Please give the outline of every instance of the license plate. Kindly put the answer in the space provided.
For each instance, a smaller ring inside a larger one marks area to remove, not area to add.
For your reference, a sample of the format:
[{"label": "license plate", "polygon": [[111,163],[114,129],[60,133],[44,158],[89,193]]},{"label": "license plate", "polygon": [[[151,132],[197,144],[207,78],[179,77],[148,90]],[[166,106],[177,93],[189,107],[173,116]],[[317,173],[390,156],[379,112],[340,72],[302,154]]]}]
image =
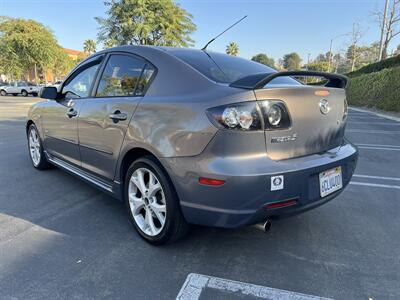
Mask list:
[{"label": "license plate", "polygon": [[321,197],[324,197],[342,188],[342,176],[341,167],[337,167],[333,169],[332,169],[322,172],[319,175],[320,187],[320,193]]}]

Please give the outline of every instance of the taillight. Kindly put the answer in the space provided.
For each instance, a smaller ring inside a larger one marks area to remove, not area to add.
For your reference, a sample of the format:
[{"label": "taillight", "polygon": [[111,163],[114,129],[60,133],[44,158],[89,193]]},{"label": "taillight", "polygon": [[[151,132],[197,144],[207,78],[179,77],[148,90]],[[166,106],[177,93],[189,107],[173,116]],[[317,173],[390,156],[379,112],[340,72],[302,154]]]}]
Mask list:
[{"label": "taillight", "polygon": [[291,125],[289,113],[284,103],[279,100],[265,100],[263,101],[253,101],[237,103],[215,107],[207,110],[207,114],[209,118],[217,127],[221,127],[227,129],[250,131],[248,130],[262,130],[287,129]]},{"label": "taillight", "polygon": [[260,105],[264,118],[265,129],[268,130],[282,129],[286,129],[290,127],[291,123],[289,113],[285,105],[282,101],[278,100],[266,100],[262,101],[259,101]]},{"label": "taillight", "polygon": [[222,127],[227,129],[240,130],[261,130],[262,128],[261,113],[259,107],[255,101],[246,102],[238,103],[215,107],[207,110],[207,113],[211,121],[218,127]]},{"label": "taillight", "polygon": [[346,97],[344,100],[344,107],[342,120],[344,121],[347,117],[348,113],[348,105]]}]

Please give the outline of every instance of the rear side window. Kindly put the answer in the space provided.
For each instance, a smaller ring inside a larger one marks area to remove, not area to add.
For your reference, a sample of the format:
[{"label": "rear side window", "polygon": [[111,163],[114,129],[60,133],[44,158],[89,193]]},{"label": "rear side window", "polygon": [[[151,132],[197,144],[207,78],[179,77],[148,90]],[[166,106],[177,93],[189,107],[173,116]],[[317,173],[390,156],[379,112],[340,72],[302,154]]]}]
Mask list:
[{"label": "rear side window", "polygon": [[[178,49],[176,50],[170,50],[171,53],[191,66],[213,81],[229,84],[243,77],[260,73],[275,73],[276,70],[262,64],[245,59],[220,53],[190,50],[182,50]],[[292,78],[288,77],[278,77],[269,83],[268,85],[299,85],[300,83]]]},{"label": "rear side window", "polygon": [[145,62],[144,60],[136,57],[125,55],[116,55],[118,54],[110,56],[108,60],[97,89],[96,97],[130,96],[138,95],[135,92],[135,87],[140,85],[140,79]]},{"label": "rear side window", "polygon": [[138,84],[135,92],[135,96],[143,96],[145,93],[149,85],[152,78],[155,73],[155,69],[152,65],[148,64],[146,64],[141,77]]}]

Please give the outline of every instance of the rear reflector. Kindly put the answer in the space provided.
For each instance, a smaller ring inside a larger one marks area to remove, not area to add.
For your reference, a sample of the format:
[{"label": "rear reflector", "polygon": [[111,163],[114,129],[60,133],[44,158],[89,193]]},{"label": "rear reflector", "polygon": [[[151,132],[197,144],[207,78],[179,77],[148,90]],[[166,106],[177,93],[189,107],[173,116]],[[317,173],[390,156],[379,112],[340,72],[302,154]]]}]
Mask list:
[{"label": "rear reflector", "polygon": [[225,182],[224,180],[214,179],[207,178],[201,177],[199,179],[199,183],[205,185],[216,186],[220,186],[224,184]]},{"label": "rear reflector", "polygon": [[286,207],[296,205],[298,202],[295,200],[289,200],[285,201],[273,203],[268,204],[264,206],[265,208],[270,209],[274,209]]}]

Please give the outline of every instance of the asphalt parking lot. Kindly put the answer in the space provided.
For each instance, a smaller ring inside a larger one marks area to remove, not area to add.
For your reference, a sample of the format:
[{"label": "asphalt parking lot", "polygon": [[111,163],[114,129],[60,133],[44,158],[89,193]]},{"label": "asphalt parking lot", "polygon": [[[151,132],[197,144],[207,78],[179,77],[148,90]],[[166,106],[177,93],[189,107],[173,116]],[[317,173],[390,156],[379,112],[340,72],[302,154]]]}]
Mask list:
[{"label": "asphalt parking lot", "polygon": [[[162,247],[154,247],[147,244],[134,232],[122,204],[76,178],[57,169],[40,172],[32,167],[28,155],[25,133],[25,116],[30,104],[39,98],[0,97],[0,299],[91,299],[98,298],[121,299],[174,299],[179,295],[180,299],[196,298],[196,288],[200,299],[212,298],[225,299],[257,299],[263,295],[276,295],[287,291],[337,299],[400,299],[400,123],[368,113],[350,110],[346,137],[359,146],[360,156],[356,174],[348,187],[338,198],[319,208],[301,215],[273,223],[271,231],[264,233],[255,227],[231,230],[194,227],[188,237],[178,243]],[[300,299],[302,295],[286,293],[281,299]],[[249,286],[242,283],[250,283],[257,286]]]}]

